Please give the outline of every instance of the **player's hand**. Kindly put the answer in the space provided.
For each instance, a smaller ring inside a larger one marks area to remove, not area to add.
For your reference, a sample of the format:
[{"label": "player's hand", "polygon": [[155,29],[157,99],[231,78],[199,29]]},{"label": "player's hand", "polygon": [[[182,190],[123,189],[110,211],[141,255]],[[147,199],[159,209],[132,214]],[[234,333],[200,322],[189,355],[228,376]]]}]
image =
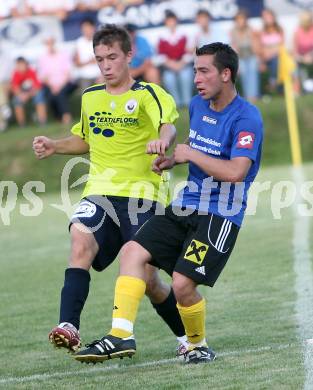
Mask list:
[{"label": "player's hand", "polygon": [[167,141],[159,139],[155,140],[153,140],[148,143],[146,149],[146,153],[149,154],[153,154],[164,155],[169,146],[169,144]]},{"label": "player's hand", "polygon": [[174,158],[171,156],[172,157],[166,156],[159,156],[153,161],[152,166],[152,171],[160,175],[161,175],[163,170],[171,169],[175,164]]},{"label": "player's hand", "polygon": [[38,159],[42,159],[46,158],[55,153],[55,144],[53,140],[47,137],[43,136],[39,136],[34,138],[33,143],[33,149],[35,154]]},{"label": "player's hand", "polygon": [[185,163],[190,161],[190,156],[193,150],[189,145],[183,144],[178,144],[175,148],[173,155],[174,159],[176,163]]}]

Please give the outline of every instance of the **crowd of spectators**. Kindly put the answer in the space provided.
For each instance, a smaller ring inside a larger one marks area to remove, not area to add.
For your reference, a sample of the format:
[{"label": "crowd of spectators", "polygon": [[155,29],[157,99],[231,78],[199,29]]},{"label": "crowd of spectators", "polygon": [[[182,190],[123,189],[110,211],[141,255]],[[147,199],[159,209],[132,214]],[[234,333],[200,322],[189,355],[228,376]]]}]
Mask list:
[{"label": "crowd of spectators", "polygon": [[0,20],[9,17],[24,17],[34,15],[54,15],[62,20],[67,17],[68,13],[75,11],[97,11],[109,6],[114,7],[119,12],[123,12],[125,8],[131,5],[136,5],[143,4],[145,0],[55,0],[51,1],[41,0],[1,0],[0,5]]},{"label": "crowd of spectators", "polygon": [[164,22],[165,28],[160,34],[157,48],[157,52],[161,61],[160,62],[162,77],[162,85],[173,95],[178,107],[187,106],[189,103],[192,96],[193,80],[192,55],[193,48],[185,33],[180,30],[177,17],[172,11],[167,11],[165,14],[165,18]]},{"label": "crowd of spectators", "polygon": [[240,76],[242,83],[243,95],[250,100],[253,101],[257,100],[260,93],[260,85],[259,68],[258,55],[261,54],[261,48],[257,33],[248,25],[248,14],[243,10],[238,12],[235,18],[233,29],[231,31],[231,43],[233,47],[237,52],[239,57],[239,62]]},{"label": "crowd of spectators", "polygon": [[300,88],[303,92],[313,92],[313,20],[312,13],[308,11],[304,11],[300,16],[299,25],[294,35],[294,57],[298,65],[298,69]]},{"label": "crowd of spectators", "polygon": [[[195,48],[214,41],[230,42],[238,53],[240,62],[239,81],[240,94],[254,103],[264,95],[279,92],[278,77],[278,60],[280,47],[285,41],[284,29],[277,21],[276,15],[269,9],[264,9],[261,16],[261,28],[255,29],[250,22],[249,16],[245,10],[240,10],[235,17],[228,36],[217,31],[210,15],[206,10],[199,10],[195,19],[196,33],[191,36],[187,34],[173,11],[166,11],[164,17],[164,26],[159,32],[156,43],[152,46],[148,40],[143,36],[134,24],[125,24],[132,40],[133,59],[130,65],[134,79],[161,84],[173,95],[179,108],[188,105],[193,93],[193,74],[192,61]],[[80,25],[81,35],[75,42],[74,51],[70,53],[60,48],[53,36],[46,37],[41,55],[36,63],[29,65],[27,59],[22,57],[17,58],[9,79],[0,74],[0,131],[6,129],[11,108],[15,115],[16,122],[21,126],[25,126],[26,120],[24,107],[28,101],[35,106],[35,119],[42,125],[47,121],[47,110],[65,125],[72,121],[69,97],[76,88],[80,92],[88,86],[103,81],[93,55],[92,38],[97,27],[93,18],[85,18]],[[53,15],[63,20],[74,10],[88,11],[97,10],[111,5],[121,12],[130,4],[142,4],[142,0],[90,0],[86,1],[68,0],[56,0],[49,2],[38,0],[1,0],[0,5],[0,17],[19,17],[33,15]],[[297,70],[293,76],[296,93],[306,93],[313,92],[313,25],[312,12],[304,11],[299,16],[299,24],[294,34],[292,53],[297,65]],[[266,83],[261,85],[261,74],[267,74]],[[1,44],[0,40],[0,62],[2,61]]]}]

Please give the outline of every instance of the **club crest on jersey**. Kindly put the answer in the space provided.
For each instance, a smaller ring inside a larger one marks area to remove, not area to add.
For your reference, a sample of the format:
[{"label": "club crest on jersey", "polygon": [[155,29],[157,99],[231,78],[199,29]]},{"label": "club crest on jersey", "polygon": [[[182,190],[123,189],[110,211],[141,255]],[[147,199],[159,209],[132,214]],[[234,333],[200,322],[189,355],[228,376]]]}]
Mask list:
[{"label": "club crest on jersey", "polygon": [[127,102],[125,105],[125,110],[130,114],[134,112],[138,104],[136,100],[134,99],[132,99],[128,101]]},{"label": "club crest on jersey", "polygon": [[255,134],[251,132],[247,132],[243,131],[239,133],[236,147],[239,148],[248,149],[252,149],[254,144]]}]

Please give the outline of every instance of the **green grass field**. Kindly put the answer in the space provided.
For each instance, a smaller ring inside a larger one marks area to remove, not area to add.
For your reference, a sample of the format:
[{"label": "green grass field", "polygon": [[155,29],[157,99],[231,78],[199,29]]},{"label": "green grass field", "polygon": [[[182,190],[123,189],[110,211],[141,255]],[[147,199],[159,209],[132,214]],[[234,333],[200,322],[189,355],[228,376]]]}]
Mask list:
[{"label": "green grass field", "polygon": [[[200,389],[302,389],[306,378],[302,345],[299,339],[299,326],[296,315],[297,295],[295,283],[293,239],[294,231],[294,215],[291,207],[284,209],[280,220],[274,220],[271,209],[271,193],[267,191],[260,196],[256,215],[247,217],[231,259],[214,289],[200,288],[207,299],[207,338],[219,357],[213,364],[187,367],[174,360],[176,340],[154,312],[146,298],[141,306],[137,323],[135,327],[138,351],[133,359],[114,360],[97,366],[89,366],[78,363],[68,354],[54,349],[49,345],[47,337],[49,330],[56,325],[58,318],[59,295],[69,250],[69,238],[67,230],[67,217],[61,212],[52,207],[51,203],[59,203],[59,194],[40,194],[43,201],[43,212],[37,217],[26,217],[21,215],[19,206],[27,201],[19,198],[9,226],[1,226],[0,333],[1,337],[0,360],[0,388],[11,389]],[[81,333],[84,343],[103,335],[110,327],[114,280],[117,274],[118,267],[116,263],[103,273],[92,273],[91,291],[82,318]],[[257,179],[261,182],[269,180],[273,183],[291,178],[290,167],[263,168]],[[306,177],[310,178],[313,174],[313,164],[308,164],[305,168]],[[305,315],[300,307],[300,318]]]}]

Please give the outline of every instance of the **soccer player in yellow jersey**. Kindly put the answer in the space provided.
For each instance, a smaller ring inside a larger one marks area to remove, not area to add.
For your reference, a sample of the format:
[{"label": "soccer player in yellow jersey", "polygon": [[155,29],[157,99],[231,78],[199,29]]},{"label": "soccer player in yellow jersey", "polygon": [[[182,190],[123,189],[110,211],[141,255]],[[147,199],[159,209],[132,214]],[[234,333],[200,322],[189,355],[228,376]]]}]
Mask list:
[{"label": "soccer player in yellow jersey", "polygon": [[187,364],[209,363],[215,360],[216,354],[208,345],[206,337],[206,301],[197,287],[201,285],[213,287],[227,263],[235,244],[243,220],[247,202],[248,191],[258,172],[261,158],[263,135],[262,117],[257,108],[237,95],[235,84],[238,67],[238,55],[230,46],[220,42],[214,42],[196,49],[194,68],[195,74],[194,81],[199,94],[192,99],[189,107],[190,119],[189,145],[185,144],[177,145],[172,156],[159,156],[154,162],[154,170],[160,173],[165,169],[170,169],[176,164],[189,163],[189,173],[186,186],[180,191],[176,198],[165,210],[165,215],[154,215],[136,234],[133,239],[124,245],[120,257],[120,274],[116,281],[111,330],[103,337],[89,344],[86,349],[75,354],[74,358],[79,361],[95,363],[118,357],[131,356],[136,352],[136,345],[133,329],[138,309],[146,287],[145,278],[145,264],[155,264],[172,276],[172,284],[177,300],[177,304],[186,332],[189,344],[183,360]]},{"label": "soccer player in yellow jersey", "polygon": [[[102,271],[112,263],[124,243],[129,241],[140,227],[155,213],[156,207],[165,202],[162,190],[163,185],[162,178],[150,169],[156,154],[163,155],[175,139],[176,131],[174,123],[178,116],[173,98],[157,85],[137,82],[130,76],[129,65],[131,58],[131,43],[128,33],[122,28],[112,25],[107,25],[95,33],[93,43],[95,57],[106,84],[90,86],[82,94],[81,119],[72,129],[72,135],[66,138],[55,140],[42,136],[36,137],[33,142],[33,149],[38,159],[46,158],[54,154],[79,154],[90,153],[90,171],[81,202],[70,223],[71,246],[69,265],[65,272],[65,278],[61,296],[59,325],[52,329],[49,335],[50,342],[58,347],[63,347],[71,351],[77,351],[81,344],[79,332],[80,316],[89,291],[90,275],[89,271],[92,266],[97,271]],[[184,328],[176,306],[176,300],[170,287],[160,280],[156,267],[146,265],[146,293],[155,309],[177,337],[179,342],[179,351],[183,352],[186,338]]]}]

